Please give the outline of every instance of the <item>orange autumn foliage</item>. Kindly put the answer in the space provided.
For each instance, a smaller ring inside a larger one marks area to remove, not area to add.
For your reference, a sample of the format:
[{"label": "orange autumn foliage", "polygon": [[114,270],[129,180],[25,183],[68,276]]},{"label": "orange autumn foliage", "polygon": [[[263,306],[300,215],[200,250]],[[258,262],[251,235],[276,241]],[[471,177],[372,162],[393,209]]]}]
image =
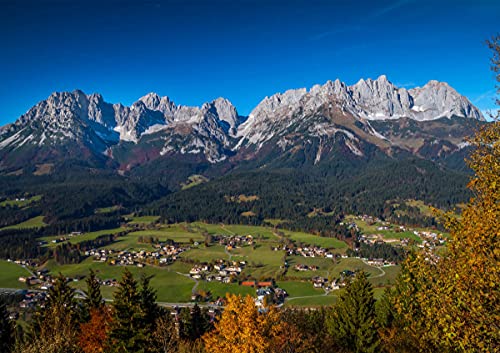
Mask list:
[{"label": "orange autumn foliage", "polygon": [[90,318],[89,322],[80,325],[80,333],[78,339],[78,344],[84,353],[101,353],[106,352],[106,343],[108,339],[109,329],[110,331],[111,315],[110,311],[107,307],[103,306],[99,309],[92,309],[90,313]]}]

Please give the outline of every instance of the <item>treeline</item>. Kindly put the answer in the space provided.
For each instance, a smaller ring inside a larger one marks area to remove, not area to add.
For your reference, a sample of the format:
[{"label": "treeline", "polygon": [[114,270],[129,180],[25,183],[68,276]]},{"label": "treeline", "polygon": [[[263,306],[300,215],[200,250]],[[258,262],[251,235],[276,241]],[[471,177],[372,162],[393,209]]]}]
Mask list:
[{"label": "treeline", "polygon": [[93,216],[97,208],[119,205],[125,207],[123,211],[114,211],[115,215],[125,212],[133,211],[154,200],[166,195],[169,191],[159,183],[146,181],[142,182],[135,181],[104,170],[89,170],[73,169],[66,167],[51,175],[39,176],[26,175],[18,177],[6,176],[0,177],[0,184],[1,196],[7,198],[14,198],[24,194],[37,195],[42,195],[41,200],[25,208],[7,207],[0,207],[0,225],[9,225],[16,224],[34,216],[43,215],[47,224]]},{"label": "treeline", "polygon": [[[464,187],[469,177],[465,174],[438,167],[432,162],[414,159],[395,162],[371,163],[345,170],[340,175],[334,175],[315,168],[309,171],[284,169],[241,172],[231,174],[202,185],[170,194],[142,210],[144,214],[159,214],[165,222],[174,223],[184,221],[204,220],[210,222],[262,224],[265,218],[290,220],[300,219],[317,210],[327,213],[331,210],[336,214],[367,214],[386,219],[394,217],[394,209],[387,204],[387,200],[401,200],[416,199],[439,208],[448,209],[461,202],[466,202],[470,194]],[[412,214],[411,222],[429,224],[429,219]],[[240,195],[257,197],[236,201]]]},{"label": "treeline", "polygon": [[358,256],[362,258],[373,259],[382,259],[393,262],[399,263],[403,261],[406,257],[405,251],[402,247],[398,246],[393,246],[389,244],[385,243],[376,243],[374,244],[360,243],[358,252],[351,249],[347,249],[347,256]]},{"label": "treeline", "polygon": [[7,230],[0,230],[0,258],[5,259],[44,259],[47,255],[47,248],[40,246],[40,239],[41,235],[37,233],[37,230],[27,229],[9,229]]},{"label": "treeline", "polygon": [[[120,226],[123,220],[120,216],[110,216],[105,214],[103,215],[95,215],[81,219],[64,221],[38,228],[8,229],[0,230],[0,258],[7,259],[41,259],[51,255],[48,251],[46,247],[41,246],[41,238],[45,236],[68,234],[75,231],[89,232],[104,229],[116,228]],[[106,245],[110,242],[109,236],[103,235],[94,240],[85,241],[76,245],[80,249],[91,247],[98,247]],[[58,255],[62,255],[66,252],[68,252],[65,256],[72,259],[70,263],[75,263],[76,258],[80,258],[74,250],[66,245],[66,247],[61,247],[57,253]]]}]

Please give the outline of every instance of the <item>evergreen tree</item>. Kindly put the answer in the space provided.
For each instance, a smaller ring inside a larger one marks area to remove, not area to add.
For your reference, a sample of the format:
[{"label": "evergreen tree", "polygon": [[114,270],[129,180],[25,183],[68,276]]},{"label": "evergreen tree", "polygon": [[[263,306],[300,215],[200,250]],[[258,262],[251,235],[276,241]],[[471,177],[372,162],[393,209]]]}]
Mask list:
[{"label": "evergreen tree", "polygon": [[97,278],[95,273],[91,268],[89,275],[86,280],[87,287],[85,303],[86,308],[89,312],[93,309],[97,309],[101,308],[103,304],[103,300],[101,292],[99,280]]},{"label": "evergreen tree", "polygon": [[143,325],[147,332],[150,332],[153,327],[155,326],[155,322],[161,313],[160,308],[156,302],[156,292],[150,285],[150,281],[152,277],[142,274],[141,277],[141,287],[139,291],[140,300],[140,304],[142,312],[143,318]]},{"label": "evergreen tree", "polygon": [[144,352],[145,342],[145,338],[143,328],[143,314],[141,308],[141,297],[138,288],[138,284],[129,270],[125,268],[117,290],[114,295],[113,307],[114,311],[111,327],[110,336],[110,344],[113,352]]},{"label": "evergreen tree", "polygon": [[332,314],[328,323],[330,333],[335,339],[337,344],[351,352],[362,353],[367,353],[376,352],[379,345],[379,340],[376,325],[375,303],[372,286],[367,280],[367,276],[365,272],[358,272],[354,280],[347,284],[345,292],[340,295],[339,302]]},{"label": "evergreen tree", "polygon": [[6,304],[0,298],[0,352],[10,353],[14,345],[15,333],[14,326],[12,322],[9,317],[9,313],[7,309]]},{"label": "evergreen tree", "polygon": [[190,313],[190,319],[191,323],[190,325],[189,340],[194,341],[202,336],[206,332],[208,331],[209,325],[209,321],[208,317],[205,312],[204,313],[198,305],[199,304],[195,304]]}]

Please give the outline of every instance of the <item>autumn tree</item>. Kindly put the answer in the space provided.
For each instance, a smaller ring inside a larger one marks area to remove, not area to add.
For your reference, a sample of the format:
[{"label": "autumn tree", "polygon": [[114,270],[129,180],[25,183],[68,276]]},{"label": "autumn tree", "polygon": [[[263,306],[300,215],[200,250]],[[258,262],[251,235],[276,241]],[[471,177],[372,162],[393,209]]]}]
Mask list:
[{"label": "autumn tree", "polygon": [[[474,150],[467,163],[474,173],[468,186],[474,195],[463,210],[460,218],[450,215],[445,216],[445,223],[450,231],[449,243],[445,252],[438,253],[431,248],[420,251],[406,261],[396,287],[397,294],[394,298],[394,306],[403,330],[417,342],[421,351],[464,352],[500,352],[500,139],[500,122],[495,121],[482,127],[469,142]],[[492,63],[497,79],[500,83],[500,35],[488,43],[494,51]]]},{"label": "autumn tree", "polygon": [[279,311],[273,307],[264,307],[259,311],[252,297],[248,296],[244,298],[240,296],[228,295],[227,304],[221,316],[214,329],[203,336],[206,351],[217,353],[233,352],[250,353],[288,353],[313,352],[313,347],[310,341],[297,327],[283,320]]},{"label": "autumn tree", "polygon": [[55,280],[54,285],[49,289],[47,302],[43,311],[39,311],[33,320],[33,325],[31,331],[32,339],[20,347],[20,351],[27,353],[68,353],[79,352],[79,348],[77,344],[78,312],[78,307],[74,297],[74,291],[69,285],[65,277],[60,274]]},{"label": "autumn tree", "polygon": [[375,303],[372,286],[368,281],[366,273],[361,271],[357,273],[353,281],[348,283],[344,292],[340,295],[338,303],[334,309],[328,323],[329,331],[339,345],[348,351],[359,353],[365,353],[376,352],[379,345],[378,335],[376,325]]},{"label": "autumn tree", "polygon": [[152,332],[148,343],[152,349],[153,352],[162,353],[173,353],[178,351],[179,342],[178,331],[177,333],[176,325],[170,314],[171,313],[164,313],[159,316],[155,322],[154,328]]},{"label": "autumn tree", "polygon": [[108,342],[111,320],[111,314],[110,309],[103,305],[98,308],[92,308],[90,311],[90,320],[87,322],[80,325],[80,332],[78,336],[78,344],[84,353],[103,353],[109,351]]},{"label": "autumn tree", "polygon": [[211,331],[203,336],[205,348],[208,352],[219,353],[232,353],[236,352],[243,353],[252,353],[265,352],[269,345],[269,343],[263,333],[263,328],[265,325],[265,315],[260,315],[252,297],[248,296],[244,297],[228,294],[227,299],[227,303],[219,321],[215,324],[215,328]]}]

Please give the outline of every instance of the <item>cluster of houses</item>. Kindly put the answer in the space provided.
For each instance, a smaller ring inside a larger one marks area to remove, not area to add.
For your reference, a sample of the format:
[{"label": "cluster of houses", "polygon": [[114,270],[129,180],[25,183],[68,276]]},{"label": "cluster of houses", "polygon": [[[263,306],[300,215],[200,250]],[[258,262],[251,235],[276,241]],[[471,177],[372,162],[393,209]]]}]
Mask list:
[{"label": "cluster of houses", "polygon": [[294,267],[295,270],[298,271],[317,271],[319,267],[314,265],[296,264]]},{"label": "cluster of houses", "polygon": [[330,258],[331,259],[335,258],[335,255],[328,250],[328,249],[313,245],[309,246],[293,248],[287,248],[286,246],[280,247],[272,247],[272,251],[286,251],[288,256],[296,256],[309,257],[313,258],[318,257]]},{"label": "cluster of houses", "polygon": [[272,285],[270,286],[261,287],[256,289],[256,294],[255,303],[257,307],[262,307],[266,305],[273,304],[278,305],[284,303],[285,299],[288,295],[285,290]]},{"label": "cluster of houses", "polygon": [[73,232],[72,232],[67,235],[62,236],[56,239],[54,239],[51,241],[54,245],[55,244],[67,241],[68,240],[73,237],[82,235],[84,233],[77,231]]},{"label": "cluster of houses", "polygon": [[47,292],[35,291],[25,291],[23,300],[19,303],[19,307],[23,309],[32,309],[38,307],[44,307],[47,297],[48,293]]},{"label": "cluster of houses", "polygon": [[330,283],[328,279],[324,277],[318,276],[312,278],[313,287],[316,288],[322,288],[326,290],[327,291],[337,289],[341,288],[340,287],[335,278],[331,283]]},{"label": "cluster of houses", "polygon": [[442,234],[438,234],[434,232],[426,231],[418,231],[416,230],[412,232],[423,240],[421,245],[420,246],[420,247],[429,246],[433,246],[444,245],[446,241]]},{"label": "cluster of houses", "polygon": [[107,262],[111,265],[130,266],[144,267],[147,264],[153,264],[161,266],[172,262],[176,260],[178,255],[187,250],[189,250],[189,247],[181,247],[176,244],[168,245],[157,244],[155,247],[155,251],[148,251],[144,250],[136,251],[122,251],[118,252],[110,249],[93,249],[85,252],[85,256],[94,256],[94,261]]},{"label": "cluster of houses", "polygon": [[339,278],[335,278],[330,281],[326,277],[317,276],[312,278],[313,288],[321,288],[328,292],[333,290],[337,290],[346,285],[348,279],[354,276],[355,272],[349,270],[345,270],[340,273]]},{"label": "cluster of houses", "polygon": [[106,262],[110,256],[112,256],[114,252],[110,249],[93,249],[85,251],[85,256],[90,256],[94,257],[94,261],[102,262]]},{"label": "cluster of houses", "polygon": [[203,279],[209,282],[214,281],[225,283],[231,283],[235,278],[241,274],[246,265],[246,261],[227,261],[220,259],[216,260],[214,265],[205,264],[195,265],[189,272],[190,276],[195,279]]},{"label": "cluster of houses", "polygon": [[250,246],[254,244],[254,240],[252,235],[213,235],[212,238],[213,242],[216,242],[220,244],[220,245],[224,245],[227,249],[229,249],[250,245]]}]

